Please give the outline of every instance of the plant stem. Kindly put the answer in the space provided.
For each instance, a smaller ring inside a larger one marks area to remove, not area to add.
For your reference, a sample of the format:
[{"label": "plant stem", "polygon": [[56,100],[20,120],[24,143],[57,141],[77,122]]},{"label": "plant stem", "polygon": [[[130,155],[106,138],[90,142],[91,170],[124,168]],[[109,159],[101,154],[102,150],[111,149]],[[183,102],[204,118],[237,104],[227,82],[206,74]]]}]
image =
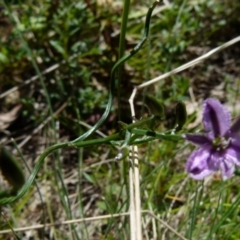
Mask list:
[{"label": "plant stem", "polygon": [[[118,59],[120,59],[123,57],[125,49],[125,41],[126,31],[128,19],[129,10],[130,6],[130,0],[124,0],[122,17],[121,26],[120,37],[119,46],[119,50]],[[121,90],[121,81],[123,65],[118,67],[118,81],[117,88],[118,94],[117,92],[118,104],[118,115],[119,121],[121,118],[121,106],[120,102]]]}]

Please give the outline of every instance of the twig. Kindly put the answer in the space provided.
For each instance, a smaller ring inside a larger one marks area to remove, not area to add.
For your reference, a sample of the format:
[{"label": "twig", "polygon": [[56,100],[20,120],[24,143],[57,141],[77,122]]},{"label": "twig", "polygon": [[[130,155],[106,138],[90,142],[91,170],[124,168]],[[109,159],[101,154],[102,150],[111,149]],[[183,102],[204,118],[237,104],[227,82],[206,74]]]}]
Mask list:
[{"label": "twig", "polygon": [[195,66],[215,54],[236,43],[240,41],[240,36],[237,37],[229,41],[218,47],[213,49],[205,54],[183,65],[173,70],[155,78],[144,83],[136,87],[137,88],[136,90],[140,89],[155,83],[157,82],[173,75],[189,68]]},{"label": "twig", "polygon": [[[27,227],[17,228],[14,229],[15,232],[21,232],[25,231],[32,230],[40,229],[46,227],[51,227],[63,225],[79,223],[84,222],[94,221],[111,218],[115,217],[128,216],[129,214],[129,212],[124,212],[126,213],[104,215],[102,216],[98,216],[86,218],[75,219],[64,221],[63,222],[46,224],[45,225],[41,224]],[[1,230],[0,233],[1,234],[7,233],[11,233],[12,231],[11,229],[7,229],[5,230]]]},{"label": "twig", "polygon": [[[82,222],[96,221],[106,219],[119,217],[126,216],[130,215],[130,212],[123,212],[125,213],[116,214],[112,214],[94,217],[85,218],[75,219],[65,221],[57,223],[45,224],[46,225],[41,224],[27,227],[17,228],[13,229],[16,232],[21,232],[31,230],[35,230],[40,229],[46,227],[51,227],[69,224],[74,224]],[[150,215],[150,216],[154,218],[162,224],[167,228],[181,239],[184,240],[188,240],[185,238],[180,234],[164,221],[155,215],[154,212],[147,210],[143,210],[145,211],[141,211],[141,213]],[[12,233],[12,229],[4,229],[6,230],[0,230],[0,234]]]}]

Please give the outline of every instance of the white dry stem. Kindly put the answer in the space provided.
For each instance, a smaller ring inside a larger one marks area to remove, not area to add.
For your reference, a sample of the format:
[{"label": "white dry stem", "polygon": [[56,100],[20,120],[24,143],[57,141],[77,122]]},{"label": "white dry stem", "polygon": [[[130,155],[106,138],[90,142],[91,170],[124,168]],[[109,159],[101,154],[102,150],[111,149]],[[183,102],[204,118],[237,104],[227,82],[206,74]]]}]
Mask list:
[{"label": "white dry stem", "polygon": [[213,55],[236,43],[240,41],[240,36],[237,37],[227,42],[216,48],[215,48],[203,55],[173,70],[157,77],[142,84],[136,87],[138,89],[144,88],[144,87],[148,86],[173,75],[189,68],[195,66],[200,63],[207,59]]},{"label": "white dry stem", "polygon": [[[132,240],[136,240],[136,232],[135,215],[135,210],[134,193],[134,180],[133,167],[130,167],[129,172],[129,189],[130,203],[129,207],[130,219],[130,239]],[[132,149],[130,148],[129,156],[129,160],[130,164],[132,163],[131,156],[131,151]]]},{"label": "white dry stem", "polygon": [[[129,181],[130,187],[129,185],[130,195],[130,222],[131,240],[141,240],[142,238],[141,209],[141,205],[140,184],[139,169],[138,152],[138,148],[135,144],[134,146],[130,146],[130,150],[129,159],[130,163],[129,176]],[[132,99],[130,97],[129,101],[131,109],[131,113],[133,120],[135,116],[135,113]]]},{"label": "white dry stem", "polygon": [[193,67],[200,63],[209,58],[213,55],[227,48],[240,41],[240,36],[237,37],[225,43],[218,47],[213,49],[205,54],[185,64],[171,71],[157,77],[144,83],[139,85],[134,88],[130,98],[129,101],[129,103],[131,99],[131,101],[130,105],[132,113],[134,113],[134,107],[133,102],[137,93],[138,90],[153,84],[158,82],[177,73],[181,72],[191,67]]},{"label": "white dry stem", "polygon": [[130,146],[129,159],[130,163],[129,174],[129,181],[130,201],[130,210],[129,208],[130,216],[130,230],[131,240],[141,240],[142,238],[141,216],[141,206],[140,185],[139,173],[138,158],[138,147],[136,146]]},{"label": "white dry stem", "polygon": [[134,175],[135,199],[136,220],[136,225],[137,229],[136,240],[140,240],[142,239],[142,235],[141,218],[141,204],[140,185],[140,176],[139,171],[138,150],[138,146],[134,145],[136,146],[132,146],[133,152],[133,159],[134,167],[133,165],[134,171]]}]

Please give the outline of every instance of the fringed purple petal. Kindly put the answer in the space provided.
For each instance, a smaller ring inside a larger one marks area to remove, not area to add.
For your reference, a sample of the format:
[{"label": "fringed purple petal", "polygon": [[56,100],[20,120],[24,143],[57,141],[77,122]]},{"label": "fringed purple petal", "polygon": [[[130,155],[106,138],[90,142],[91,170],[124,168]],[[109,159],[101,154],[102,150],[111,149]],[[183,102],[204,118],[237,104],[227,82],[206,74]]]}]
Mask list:
[{"label": "fringed purple petal", "polygon": [[204,102],[203,119],[203,123],[208,136],[210,139],[214,139],[215,137],[222,136],[227,132],[229,131],[231,123],[230,116],[230,114],[224,106],[217,100],[209,98],[205,101]]},{"label": "fringed purple petal", "polygon": [[209,168],[208,163],[208,162],[211,157],[209,149],[209,146],[202,146],[197,150],[192,153],[189,158],[186,164],[186,169],[188,173],[189,173],[191,177],[197,180],[201,180],[207,176],[213,173],[215,170]]},{"label": "fringed purple petal", "polygon": [[208,139],[209,138],[203,135],[193,134],[186,134],[185,136],[186,140],[187,140],[193,143],[194,144],[198,145],[202,145],[208,143],[210,144],[212,142]]},{"label": "fringed purple petal", "polygon": [[230,146],[226,149],[225,158],[235,164],[239,166],[240,166],[240,136],[235,136],[232,140]]},{"label": "fringed purple petal", "polygon": [[221,162],[220,166],[222,174],[223,179],[225,180],[229,178],[234,174],[235,166],[231,161],[225,160]]}]

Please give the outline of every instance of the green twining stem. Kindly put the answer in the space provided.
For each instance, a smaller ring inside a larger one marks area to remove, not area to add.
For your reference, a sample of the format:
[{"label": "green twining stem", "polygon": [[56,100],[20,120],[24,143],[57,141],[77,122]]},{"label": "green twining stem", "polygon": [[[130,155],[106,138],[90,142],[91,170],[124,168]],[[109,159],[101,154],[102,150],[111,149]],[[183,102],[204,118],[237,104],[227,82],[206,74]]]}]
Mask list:
[{"label": "green twining stem", "polygon": [[[81,141],[75,143],[71,142],[60,143],[52,146],[45,150],[45,151],[40,157],[32,171],[32,172],[28,179],[22,188],[18,192],[16,196],[12,196],[8,197],[6,193],[4,198],[2,193],[0,196],[0,205],[3,205],[11,203],[21,198],[25,194],[32,184],[39,170],[42,165],[45,158],[47,156],[56,150],[62,148],[73,147],[71,148],[81,147],[85,147],[94,145],[107,144],[112,145],[114,141],[118,141],[123,139],[125,135],[123,133],[127,136],[123,143],[127,143],[130,145],[145,143],[156,139],[160,139],[174,141],[180,140],[182,137],[181,135],[177,135],[160,133],[155,132],[136,128],[142,126],[146,125],[148,121],[153,121],[153,116],[128,125],[125,125],[123,130],[113,135],[104,138],[91,140]],[[129,140],[129,133],[133,134]]]},{"label": "green twining stem", "polygon": [[[85,147],[93,145],[107,144],[111,144],[112,141],[122,140],[122,133],[117,133],[115,134],[104,138],[73,143],[69,142],[61,143],[54,145],[45,150],[45,151],[40,157],[32,171],[32,172],[24,186],[19,190],[16,196],[4,197],[0,193],[0,205],[3,205],[11,203],[21,198],[28,190],[32,184],[39,170],[42,165],[45,158],[51,153],[58,149],[62,148],[73,147],[71,148],[78,147]],[[154,132],[143,129],[135,129],[135,123],[127,125],[125,129],[127,137],[128,138],[124,140],[130,145],[134,145],[148,142],[156,139],[160,139],[174,141],[180,140],[183,137],[180,135],[174,135]],[[129,140],[129,133],[134,134]],[[144,119],[144,124],[146,123],[146,119]],[[138,136],[141,137],[143,136],[143,138],[137,138]]]},{"label": "green twining stem", "polygon": [[[114,94],[115,86],[115,74],[117,69],[125,62],[136,54],[141,48],[147,39],[149,31],[150,22],[152,13],[154,9],[159,2],[160,1],[155,1],[153,5],[149,9],[146,17],[143,36],[140,42],[134,47],[132,51],[123,57],[113,66],[110,77],[110,88],[108,102],[106,109],[102,116],[96,124],[88,131],[73,141],[56,144],[48,148],[44,152],[39,158],[28,179],[24,185],[17,193],[15,196],[6,197],[0,198],[0,205],[5,205],[13,202],[21,198],[28,190],[32,184],[39,170],[42,165],[45,158],[50,154],[56,150],[61,148],[74,147],[84,147],[93,145],[104,144],[111,144],[111,141],[118,140],[122,138],[121,132],[105,138],[101,139],[90,140],[82,141],[95,132],[106,119],[110,112],[112,106]],[[133,128],[141,126],[154,117],[150,117],[149,119],[144,119],[135,123],[128,125],[124,127],[123,131],[131,130],[132,133]],[[146,138],[145,143],[148,139],[152,140],[162,136],[155,136],[150,136],[150,138]],[[134,133],[142,137],[142,133],[147,133],[145,132],[137,131]],[[134,144],[134,138],[132,142],[128,140],[127,140],[130,144]]]},{"label": "green twining stem", "polygon": [[159,2],[160,1],[155,1],[152,6],[148,10],[145,22],[144,31],[143,36],[140,42],[134,47],[132,51],[123,57],[113,66],[110,77],[110,89],[107,107],[106,107],[105,111],[97,123],[88,131],[76,139],[71,142],[73,143],[84,140],[97,130],[104,121],[105,121],[109,114],[113,103],[114,92],[115,88],[115,74],[117,69],[125,62],[132,57],[140,50],[147,39],[149,33],[150,19],[151,21],[152,12]]}]

